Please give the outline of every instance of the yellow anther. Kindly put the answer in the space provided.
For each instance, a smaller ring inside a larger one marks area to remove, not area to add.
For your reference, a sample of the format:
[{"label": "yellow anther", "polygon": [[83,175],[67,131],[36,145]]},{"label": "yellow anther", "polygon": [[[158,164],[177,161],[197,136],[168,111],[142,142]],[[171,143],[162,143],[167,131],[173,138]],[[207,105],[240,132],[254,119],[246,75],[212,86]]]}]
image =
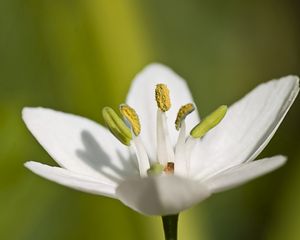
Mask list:
[{"label": "yellow anther", "polygon": [[139,118],[135,110],[128,105],[126,104],[121,104],[119,108],[121,113],[125,119],[129,122],[132,128],[133,133],[137,136],[139,135],[141,130],[141,126],[140,123]]},{"label": "yellow anther", "polygon": [[223,105],[218,108],[212,113],[203,120],[191,130],[190,135],[195,138],[200,138],[204,136],[208,131],[218,125],[224,117],[227,111],[227,106],[225,105]]},{"label": "yellow anther", "polygon": [[162,111],[165,112],[169,110],[171,106],[171,103],[169,95],[169,90],[165,84],[157,84],[156,86],[155,93],[155,97],[157,104],[158,108]]},{"label": "yellow anther", "polygon": [[191,103],[184,105],[179,109],[175,123],[175,126],[178,131],[181,127],[181,124],[182,122],[186,117],[188,115],[194,111],[195,109],[194,105]]}]

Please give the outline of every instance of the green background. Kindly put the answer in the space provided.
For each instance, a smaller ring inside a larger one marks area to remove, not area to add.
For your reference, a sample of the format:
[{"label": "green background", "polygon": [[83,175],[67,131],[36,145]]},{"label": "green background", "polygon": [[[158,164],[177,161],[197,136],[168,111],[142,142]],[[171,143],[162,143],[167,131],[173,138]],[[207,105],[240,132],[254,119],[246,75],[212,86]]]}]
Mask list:
[{"label": "green background", "polygon": [[[295,0],[240,1],[236,0],[223,1],[219,0],[186,1],[154,0],[144,1],[129,0],[0,0],[0,240],[39,240],[162,239],[161,219],[139,215],[115,200],[74,191],[43,179],[33,174],[23,167],[24,161],[33,160],[55,164],[29,133],[21,119],[21,109],[25,106],[42,106],[82,115],[102,123],[101,108],[107,105],[116,106],[124,100],[131,81],[135,74],[150,62],[161,62],[170,66],[188,81],[201,115],[207,114],[218,105],[231,104],[261,82],[289,74],[300,74],[300,52],[299,3]],[[236,189],[218,194],[182,214],[179,227],[180,239],[230,240],[239,239],[296,240],[300,238],[300,136],[299,132],[300,112],[299,100],[297,100],[271,142],[260,156],[289,155],[288,164],[279,170]]]}]

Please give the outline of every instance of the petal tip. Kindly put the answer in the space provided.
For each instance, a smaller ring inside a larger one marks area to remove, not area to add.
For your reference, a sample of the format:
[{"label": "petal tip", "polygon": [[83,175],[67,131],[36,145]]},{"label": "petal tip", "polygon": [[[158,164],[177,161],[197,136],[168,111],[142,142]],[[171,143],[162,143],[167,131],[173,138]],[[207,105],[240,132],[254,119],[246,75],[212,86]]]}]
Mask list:
[{"label": "petal tip", "polygon": [[27,161],[29,162],[25,162],[24,165],[26,168],[30,167],[30,166],[32,163],[32,161]]},{"label": "petal tip", "polygon": [[46,108],[40,107],[24,107],[22,110],[22,117],[25,122],[26,122],[27,119],[34,114],[35,114],[39,111],[43,110],[47,110]]},{"label": "petal tip", "polygon": [[162,69],[167,70],[165,69],[170,69],[169,67],[161,63],[157,62],[153,62],[149,64],[144,67],[144,70],[155,70],[160,69],[160,70]]},{"label": "petal tip", "polygon": [[297,93],[299,90],[300,85],[298,84],[300,84],[299,81],[299,77],[296,75],[288,75],[286,76],[281,78],[278,80],[285,81],[289,81],[290,83],[293,87],[293,90],[294,88]]},{"label": "petal tip", "polygon": [[177,73],[172,69],[168,66],[161,63],[155,62],[154,62],[145,66],[140,73],[141,74],[151,74],[155,75],[158,74],[163,77],[164,76],[173,76],[175,75],[177,79],[179,77]]},{"label": "petal tip", "polygon": [[31,170],[35,167],[39,165],[40,165],[40,163],[33,161],[28,161],[24,163],[24,165],[27,169]]},{"label": "petal tip", "polygon": [[21,114],[22,112],[22,117],[24,120],[29,113],[30,115],[31,110],[35,108],[29,107],[25,107],[23,108]]},{"label": "petal tip", "polygon": [[279,155],[277,156],[278,166],[280,166],[284,165],[287,161],[288,158],[286,158],[288,157],[283,155]]}]

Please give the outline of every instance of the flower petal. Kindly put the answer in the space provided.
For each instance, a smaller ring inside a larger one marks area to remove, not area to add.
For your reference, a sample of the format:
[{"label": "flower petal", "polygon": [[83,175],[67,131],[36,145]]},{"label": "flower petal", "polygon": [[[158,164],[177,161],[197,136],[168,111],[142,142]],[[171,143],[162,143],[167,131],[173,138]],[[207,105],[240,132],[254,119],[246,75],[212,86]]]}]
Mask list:
[{"label": "flower petal", "polygon": [[[156,137],[156,119],[157,105],[155,101],[155,88],[156,84],[161,83],[166,84],[170,91],[171,105],[171,109],[167,112],[170,135],[173,145],[175,145],[178,133],[175,129],[175,124],[174,124],[179,108],[186,103],[193,103],[193,99],[186,83],[183,79],[166,66],[159,64],[152,64],[148,66],[137,75],[134,80],[129,91],[126,102],[136,110],[140,118],[142,130],[141,135],[151,159],[156,159],[155,147]],[[196,111],[186,118],[187,126],[192,127],[199,122],[198,112]]]},{"label": "flower petal", "polygon": [[287,161],[286,157],[282,156],[276,156],[264,159],[245,163],[239,165],[220,173],[209,179],[203,183],[210,189],[210,191],[215,193],[223,191],[240,185],[260,176],[261,176],[278,168],[283,165]]},{"label": "flower petal", "polygon": [[126,205],[134,210],[146,215],[164,215],[175,214],[192,206],[208,197],[210,193],[207,189],[198,182],[178,177],[173,175],[173,176],[150,177],[137,179],[126,180],[119,185],[116,191],[116,196]]},{"label": "flower petal", "polygon": [[43,164],[36,162],[25,162],[25,166],[33,172],[42,177],[68,187],[81,191],[98,195],[109,196],[107,197],[115,198],[115,193],[116,185],[112,185],[100,182],[96,179],[91,177],[81,175],[59,167],[53,167]]},{"label": "flower petal", "polygon": [[107,129],[92,121],[82,117],[74,115],[43,108],[23,108],[23,118],[28,128],[38,141],[59,165],[71,171],[85,175],[94,177],[109,184],[118,182],[129,176],[138,172],[131,163],[130,160],[128,149],[121,144],[111,135]]},{"label": "flower petal", "polygon": [[217,127],[209,132],[198,145],[193,153],[192,162],[192,167],[194,174],[200,171],[203,177],[209,176],[216,173],[229,168],[246,161],[252,161],[264,148],[270,140],[279,126],[296,97],[299,90],[299,79],[295,76],[288,76],[277,80],[273,80],[260,85],[239,101],[232,105],[229,109],[225,117]]}]

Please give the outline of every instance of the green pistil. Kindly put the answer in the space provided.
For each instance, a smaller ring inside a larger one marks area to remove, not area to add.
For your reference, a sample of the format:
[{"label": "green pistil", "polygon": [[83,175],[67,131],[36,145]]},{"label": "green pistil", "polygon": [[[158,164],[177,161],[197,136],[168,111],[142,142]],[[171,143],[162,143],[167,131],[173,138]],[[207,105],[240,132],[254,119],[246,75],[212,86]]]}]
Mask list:
[{"label": "green pistil", "polygon": [[153,163],[147,171],[148,176],[157,176],[162,174],[164,170],[164,166],[158,163],[154,163],[154,165]]}]

